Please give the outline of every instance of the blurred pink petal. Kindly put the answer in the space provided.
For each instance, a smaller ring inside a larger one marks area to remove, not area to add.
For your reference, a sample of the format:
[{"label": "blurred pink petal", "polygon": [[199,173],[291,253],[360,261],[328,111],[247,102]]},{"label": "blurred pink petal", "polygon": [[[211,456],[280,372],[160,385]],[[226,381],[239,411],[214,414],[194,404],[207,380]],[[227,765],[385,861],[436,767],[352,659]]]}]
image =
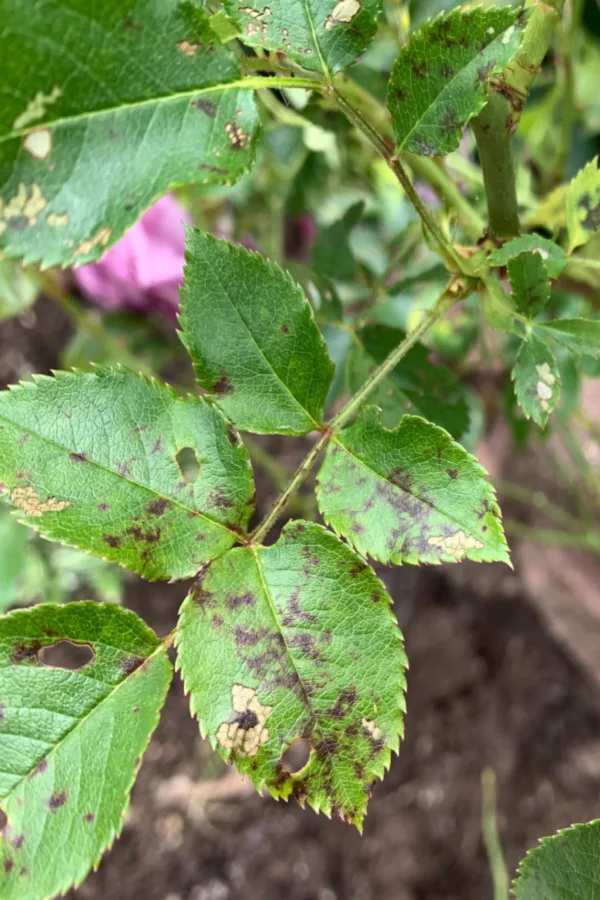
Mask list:
[{"label": "blurred pink petal", "polygon": [[172,315],[176,312],[179,301],[178,289],[183,279],[185,237],[184,224],[191,221],[187,213],[170,195],[166,195],[154,204],[147,212],[100,261],[88,264],[72,272],[82,293],[108,311],[124,308],[145,312],[160,311]]}]

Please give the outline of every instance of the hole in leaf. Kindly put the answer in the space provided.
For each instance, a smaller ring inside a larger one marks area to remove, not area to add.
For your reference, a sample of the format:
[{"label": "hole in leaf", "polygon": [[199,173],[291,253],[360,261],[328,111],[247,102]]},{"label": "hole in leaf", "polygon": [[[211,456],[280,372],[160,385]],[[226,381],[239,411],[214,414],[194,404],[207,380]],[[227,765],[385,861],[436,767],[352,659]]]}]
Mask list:
[{"label": "hole in leaf", "polygon": [[4,830],[8,824],[8,818],[6,814],[3,810],[0,810],[0,831],[4,831]]},{"label": "hole in leaf", "polygon": [[285,752],[282,757],[281,762],[284,769],[290,774],[294,774],[301,770],[307,763],[309,759],[311,751],[311,746],[308,740],[304,739],[296,739]]},{"label": "hole in leaf", "polygon": [[81,670],[93,662],[95,658],[95,654],[92,648],[88,645],[83,645],[75,644],[67,640],[61,640],[55,644],[41,649],[38,654],[38,659],[43,665],[73,671]]},{"label": "hole in leaf", "polygon": [[195,450],[190,447],[184,447],[177,452],[176,459],[177,464],[184,479],[187,483],[193,483],[197,481],[200,473],[200,465]]}]

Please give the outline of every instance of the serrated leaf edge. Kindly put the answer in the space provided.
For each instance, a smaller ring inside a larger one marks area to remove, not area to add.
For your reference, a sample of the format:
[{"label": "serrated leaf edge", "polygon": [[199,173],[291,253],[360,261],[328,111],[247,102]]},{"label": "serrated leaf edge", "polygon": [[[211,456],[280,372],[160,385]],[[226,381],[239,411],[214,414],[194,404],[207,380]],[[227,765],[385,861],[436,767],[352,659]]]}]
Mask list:
[{"label": "serrated leaf edge", "polygon": [[529,870],[533,867],[535,858],[548,846],[560,838],[568,837],[585,829],[591,827],[600,826],[600,819],[595,819],[585,823],[577,823],[563,829],[559,829],[554,835],[539,838],[537,845],[527,850],[526,854],[520,862],[517,868],[517,876],[513,881],[511,888],[511,893],[517,898],[520,894],[519,880],[528,874]]}]

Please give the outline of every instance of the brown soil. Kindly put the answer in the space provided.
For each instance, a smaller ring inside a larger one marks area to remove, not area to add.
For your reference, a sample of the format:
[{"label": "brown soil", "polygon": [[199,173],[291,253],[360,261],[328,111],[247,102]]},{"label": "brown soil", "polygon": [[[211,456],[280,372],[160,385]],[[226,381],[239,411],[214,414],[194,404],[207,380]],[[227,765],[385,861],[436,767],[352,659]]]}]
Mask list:
[{"label": "brown soil", "polygon": [[[92,900],[280,900],[480,900],[493,896],[480,830],[480,771],[493,765],[498,775],[500,828],[511,871],[538,836],[598,815],[600,780],[600,703],[581,673],[544,629],[529,602],[518,575],[502,567],[461,566],[436,569],[386,569],[382,573],[395,602],[410,661],[406,738],[386,780],[376,787],[362,838],[349,826],[255,794],[233,773],[216,760],[192,720],[177,676],[135,787],[123,834],[93,876],[68,898]],[[14,359],[22,357],[38,372],[57,365],[57,352],[68,330],[53,308],[39,304],[35,330],[12,322],[0,329],[0,380],[14,377]],[[172,628],[186,585],[149,585],[132,580],[126,601],[162,635]]]}]

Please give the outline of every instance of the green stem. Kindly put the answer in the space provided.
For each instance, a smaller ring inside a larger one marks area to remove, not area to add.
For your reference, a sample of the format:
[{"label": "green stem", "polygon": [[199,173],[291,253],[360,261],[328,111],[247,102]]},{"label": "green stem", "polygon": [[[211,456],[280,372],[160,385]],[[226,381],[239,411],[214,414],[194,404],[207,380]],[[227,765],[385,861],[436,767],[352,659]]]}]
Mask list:
[{"label": "green stem", "polygon": [[555,168],[558,181],[566,179],[568,174],[567,169],[572,147],[573,129],[577,119],[575,65],[578,55],[579,36],[584,5],[583,0],[572,0],[566,6],[562,46],[562,62],[564,86],[564,92],[562,108],[561,139]]},{"label": "green stem", "polygon": [[497,827],[496,798],[496,776],[494,770],[486,767],[481,774],[482,800],[482,831],[491,870],[494,892],[494,900],[508,900],[509,894],[509,885],[507,869]]},{"label": "green stem", "polygon": [[399,157],[395,155],[379,132],[375,130],[363,116],[360,110],[354,106],[338,91],[334,88],[329,95],[332,101],[356,128],[362,132],[372,146],[386,162],[395,175],[422,221],[424,227],[429,233],[437,245],[440,254],[451,271],[459,271],[469,276],[470,272],[466,260],[459,256],[436,220],[425,206],[414,187]]},{"label": "green stem", "polygon": [[272,75],[264,76],[248,76],[231,85],[253,90],[288,88],[296,88],[312,90],[321,93],[325,92],[326,87],[321,81],[313,78],[301,77],[297,77],[293,75],[284,76]]},{"label": "green stem", "polygon": [[382,364],[373,371],[365,383],[336,417],[325,425],[325,429],[307,456],[300,465],[287,486],[280,495],[267,515],[250,536],[247,543],[253,545],[259,543],[268,533],[288,504],[291,498],[305,480],[319,456],[334,436],[356,412],[383,379],[387,376],[418,341],[447,310],[470,290],[465,283],[453,281],[430,310],[429,309],[419,324],[389,356]]},{"label": "green stem", "polygon": [[489,232],[493,238],[504,240],[517,236],[520,231],[516,185],[516,177],[511,138],[507,124],[510,108],[510,104],[505,97],[492,91],[488,103],[484,109],[473,121],[473,130],[476,138],[479,157],[483,173],[488,206]]}]

